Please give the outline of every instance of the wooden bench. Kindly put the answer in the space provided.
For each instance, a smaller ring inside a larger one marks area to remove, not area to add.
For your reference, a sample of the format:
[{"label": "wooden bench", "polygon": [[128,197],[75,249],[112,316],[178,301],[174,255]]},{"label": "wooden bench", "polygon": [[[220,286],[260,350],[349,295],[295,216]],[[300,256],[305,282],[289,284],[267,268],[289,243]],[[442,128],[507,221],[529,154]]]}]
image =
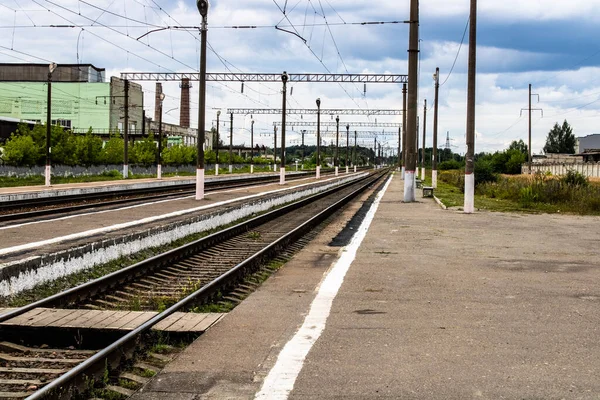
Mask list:
[{"label": "wooden bench", "polygon": [[423,197],[429,197],[433,198],[434,194],[434,188],[430,186],[426,186],[422,188],[423,193]]}]

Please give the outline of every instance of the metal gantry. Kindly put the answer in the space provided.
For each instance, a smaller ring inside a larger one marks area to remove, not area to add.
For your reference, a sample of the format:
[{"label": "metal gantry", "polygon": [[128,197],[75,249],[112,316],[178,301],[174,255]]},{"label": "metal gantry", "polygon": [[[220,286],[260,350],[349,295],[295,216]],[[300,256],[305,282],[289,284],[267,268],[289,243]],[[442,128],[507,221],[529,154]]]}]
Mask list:
[{"label": "metal gantry", "polygon": [[[401,74],[334,74],[312,73],[288,73],[289,78],[288,82],[342,83],[408,83],[408,76]],[[210,73],[206,72],[206,81],[237,82],[266,82],[281,83],[281,73]],[[138,81],[180,81],[187,78],[191,81],[199,81],[199,72],[181,73],[133,72],[121,72],[121,79],[126,79]]]},{"label": "metal gantry", "polygon": [[[401,123],[377,122],[345,122],[353,128],[395,128],[403,126]],[[286,127],[316,127],[317,125],[316,121],[291,121],[286,123]],[[337,123],[335,122],[321,122],[321,127],[335,127]],[[281,121],[276,121],[273,125],[281,126]]]},{"label": "metal gantry", "polygon": [[[402,110],[396,110],[390,109],[386,110],[382,109],[321,109],[319,114],[342,115],[402,115]],[[243,115],[250,114],[282,114],[283,109],[269,109],[247,108],[233,108],[227,109],[227,113],[239,114]],[[292,114],[299,115],[303,114],[312,115],[318,114],[318,109],[287,109],[286,112],[288,115]]]}]

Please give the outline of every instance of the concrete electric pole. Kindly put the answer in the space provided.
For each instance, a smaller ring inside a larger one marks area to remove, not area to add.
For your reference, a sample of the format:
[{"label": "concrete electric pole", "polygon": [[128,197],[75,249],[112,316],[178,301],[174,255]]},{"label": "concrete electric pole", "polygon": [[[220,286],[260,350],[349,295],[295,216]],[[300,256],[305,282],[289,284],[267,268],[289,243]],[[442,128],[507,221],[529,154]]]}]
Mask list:
[{"label": "concrete electric pole", "polygon": [[417,84],[418,54],[419,4],[418,0],[411,0],[410,15],[410,25],[408,59],[408,81],[407,115],[406,128],[407,134],[405,151],[406,155],[406,161],[404,187],[404,202],[415,202],[415,186],[416,154],[415,147],[417,132],[417,106],[418,108]]},{"label": "concrete electric pole", "polygon": [[464,202],[464,212],[469,214],[474,212],[474,190],[475,186],[474,165],[475,139],[475,115],[476,93],[476,46],[477,42],[476,38],[477,28],[477,0],[471,0],[470,5],[470,23],[469,44],[468,67],[468,90],[467,109],[466,140],[467,150],[465,158],[465,179]]},{"label": "concrete electric pole", "polygon": [[432,171],[432,187],[437,189],[437,145],[438,123],[438,110],[439,98],[439,68],[436,68],[436,72],[434,76],[435,86],[434,114],[433,131],[433,138]]}]

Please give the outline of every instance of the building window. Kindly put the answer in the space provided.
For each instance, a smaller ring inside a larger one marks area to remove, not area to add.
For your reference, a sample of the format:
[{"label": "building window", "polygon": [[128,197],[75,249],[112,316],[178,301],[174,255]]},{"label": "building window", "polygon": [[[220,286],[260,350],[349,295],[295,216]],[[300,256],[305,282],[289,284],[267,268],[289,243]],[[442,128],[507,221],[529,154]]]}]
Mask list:
[{"label": "building window", "polygon": [[59,119],[55,120],[52,120],[51,123],[53,125],[58,125],[64,128],[71,129],[72,125],[72,121],[70,120]]}]

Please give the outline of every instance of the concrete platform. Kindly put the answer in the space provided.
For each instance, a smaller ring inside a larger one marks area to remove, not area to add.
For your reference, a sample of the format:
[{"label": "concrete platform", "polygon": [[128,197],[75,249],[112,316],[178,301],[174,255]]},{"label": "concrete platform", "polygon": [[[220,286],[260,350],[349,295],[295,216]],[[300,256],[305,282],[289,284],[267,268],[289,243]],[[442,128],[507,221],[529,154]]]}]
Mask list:
[{"label": "concrete platform", "polygon": [[[13,187],[0,187],[0,203],[18,200],[42,198],[48,198],[93,193],[101,193],[113,191],[120,191],[132,189],[139,189],[165,187],[187,184],[195,184],[195,176],[178,176],[176,177],[167,177],[160,180],[153,178],[136,179],[88,182],[77,183],[59,184],[52,185],[48,187],[42,185]],[[279,177],[279,172],[258,172],[252,174],[248,173],[228,174],[222,174],[218,176],[210,175],[205,177],[206,182],[211,181],[226,182],[232,180],[261,176],[268,176]],[[292,171],[287,171],[286,176],[302,175],[302,173]]]},{"label": "concrete platform", "polygon": [[40,282],[57,279],[72,273],[130,255],[149,247],[160,246],[189,235],[209,230],[295,200],[330,188],[350,179],[355,179],[365,173],[356,173],[336,177],[327,176],[317,181],[312,177],[289,181],[284,185],[263,183],[236,189],[225,189],[207,193],[205,199],[198,201],[192,196],[175,199],[159,200],[148,203],[124,206],[109,210],[88,210],[70,215],[23,223],[0,223],[0,296],[8,296],[33,287]]},{"label": "concrete platform", "polygon": [[[418,203],[403,204],[403,183],[397,174],[385,193],[368,232],[350,265],[352,247],[338,248],[328,246],[342,224],[327,228],[310,245],[172,362],[133,399],[369,399],[374,398],[439,399],[600,399],[600,315],[599,218],[561,215],[533,215],[480,212],[472,215],[441,209],[433,200],[420,198]],[[337,279],[342,284],[338,292],[331,282]]]}]

